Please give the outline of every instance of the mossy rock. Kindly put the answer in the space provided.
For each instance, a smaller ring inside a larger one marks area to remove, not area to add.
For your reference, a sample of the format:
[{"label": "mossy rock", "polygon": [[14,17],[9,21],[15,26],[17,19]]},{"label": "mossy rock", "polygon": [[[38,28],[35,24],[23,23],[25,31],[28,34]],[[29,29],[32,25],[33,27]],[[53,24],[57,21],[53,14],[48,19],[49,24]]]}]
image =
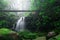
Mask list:
[{"label": "mossy rock", "polygon": [[[19,36],[17,32],[11,30],[6,28],[1,28],[0,31],[0,37],[1,39],[0,40],[14,40],[13,36],[15,35]],[[18,38],[18,37],[17,36],[17,38]]]},{"label": "mossy rock", "polygon": [[10,33],[11,32],[15,32],[11,30],[6,28],[1,28],[0,31],[0,35],[5,35]]}]

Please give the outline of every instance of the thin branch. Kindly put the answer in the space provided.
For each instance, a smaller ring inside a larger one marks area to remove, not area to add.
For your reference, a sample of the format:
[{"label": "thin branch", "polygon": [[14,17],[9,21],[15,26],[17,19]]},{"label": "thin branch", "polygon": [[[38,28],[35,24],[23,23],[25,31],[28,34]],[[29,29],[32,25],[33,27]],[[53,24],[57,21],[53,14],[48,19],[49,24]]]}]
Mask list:
[{"label": "thin branch", "polygon": [[0,10],[0,12],[38,12],[38,10]]}]

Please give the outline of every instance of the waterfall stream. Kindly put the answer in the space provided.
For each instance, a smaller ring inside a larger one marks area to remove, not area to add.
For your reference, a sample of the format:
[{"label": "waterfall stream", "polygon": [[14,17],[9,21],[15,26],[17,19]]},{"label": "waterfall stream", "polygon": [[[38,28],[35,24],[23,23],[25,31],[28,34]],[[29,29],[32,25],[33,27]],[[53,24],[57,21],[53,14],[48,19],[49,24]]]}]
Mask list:
[{"label": "waterfall stream", "polygon": [[25,27],[25,17],[21,17],[17,22],[16,29],[14,30],[20,31],[24,31]]}]

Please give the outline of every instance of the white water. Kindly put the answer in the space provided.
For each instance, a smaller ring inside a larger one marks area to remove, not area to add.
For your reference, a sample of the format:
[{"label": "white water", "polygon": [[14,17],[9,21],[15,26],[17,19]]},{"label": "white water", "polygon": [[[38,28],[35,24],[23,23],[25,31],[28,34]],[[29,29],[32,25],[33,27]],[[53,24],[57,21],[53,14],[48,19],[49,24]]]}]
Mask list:
[{"label": "white water", "polygon": [[17,22],[16,29],[14,30],[20,31],[24,31],[25,27],[25,17],[21,17]]},{"label": "white water", "polygon": [[[9,9],[9,10],[28,10],[30,8],[31,5],[31,0],[4,0],[8,2],[8,7],[6,7],[5,9]],[[18,19],[16,24],[16,29],[15,29],[16,31],[24,31],[25,28],[25,17],[24,16],[21,16],[22,14],[24,14],[24,12],[17,12],[17,15],[19,15],[20,16],[20,19],[19,20]],[[21,15],[20,15],[21,14]]]}]

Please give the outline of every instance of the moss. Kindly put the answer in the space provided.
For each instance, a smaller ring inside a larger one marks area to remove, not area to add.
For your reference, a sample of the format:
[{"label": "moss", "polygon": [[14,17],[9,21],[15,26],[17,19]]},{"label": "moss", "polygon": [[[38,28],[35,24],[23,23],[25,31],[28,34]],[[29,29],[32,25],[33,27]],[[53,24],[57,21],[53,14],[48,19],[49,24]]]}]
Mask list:
[{"label": "moss", "polygon": [[10,33],[11,32],[15,32],[11,30],[6,28],[1,28],[0,31],[0,35],[5,35]]}]

